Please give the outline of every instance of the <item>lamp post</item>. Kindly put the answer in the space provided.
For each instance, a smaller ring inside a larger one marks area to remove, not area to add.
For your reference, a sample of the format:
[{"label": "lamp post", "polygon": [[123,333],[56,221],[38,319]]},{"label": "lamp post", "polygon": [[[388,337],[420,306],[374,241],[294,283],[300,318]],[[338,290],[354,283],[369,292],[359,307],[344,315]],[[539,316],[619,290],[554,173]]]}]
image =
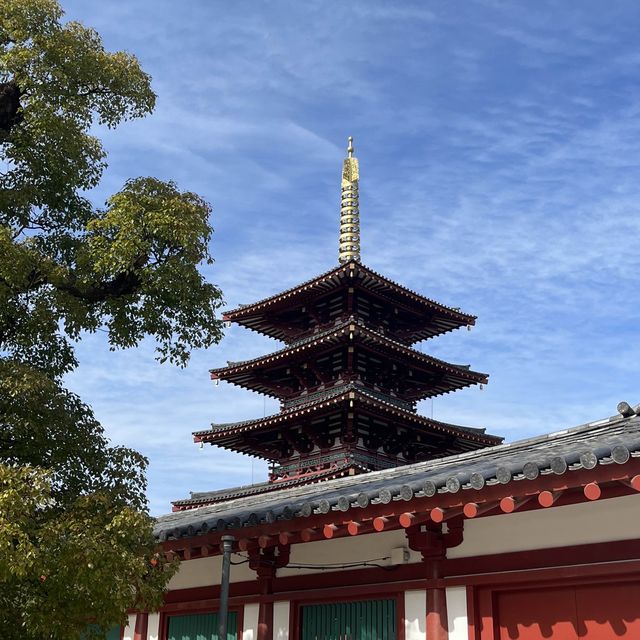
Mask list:
[{"label": "lamp post", "polygon": [[226,535],[221,538],[223,556],[222,557],[222,575],[220,589],[220,603],[218,616],[219,618],[219,640],[227,640],[228,601],[230,573],[230,557],[232,550],[232,546],[235,539],[232,535]]}]

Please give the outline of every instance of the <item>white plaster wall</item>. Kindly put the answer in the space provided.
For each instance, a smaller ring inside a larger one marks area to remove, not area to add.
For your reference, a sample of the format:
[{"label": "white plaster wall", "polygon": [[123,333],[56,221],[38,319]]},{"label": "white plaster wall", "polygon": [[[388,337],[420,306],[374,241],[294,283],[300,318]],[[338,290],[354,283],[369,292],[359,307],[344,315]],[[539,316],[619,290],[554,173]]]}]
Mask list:
[{"label": "white plaster wall", "polygon": [[159,613],[149,613],[148,618],[148,634],[147,636],[148,640],[159,640]]},{"label": "white plaster wall", "polygon": [[[402,547],[408,548],[404,529],[349,537],[332,540],[324,540],[308,543],[292,545],[290,563],[321,565],[368,561],[391,556],[392,549]],[[220,583],[222,559],[220,555],[181,562],[179,570],[169,583],[170,590],[216,585]],[[255,572],[249,569],[248,563],[231,565],[230,582],[252,581],[256,579]],[[321,568],[302,569],[284,568],[278,570],[278,577],[311,574],[321,572]],[[421,554],[410,551],[409,563],[421,561]],[[240,555],[232,555],[232,561],[240,561]],[[389,559],[377,563],[385,565],[392,564]]]},{"label": "white plaster wall", "polygon": [[273,640],[288,640],[289,636],[289,627],[290,605],[289,601],[275,601],[273,609]]},{"label": "white plaster wall", "polygon": [[[214,556],[194,560],[184,561],[180,563],[179,571],[170,580],[168,588],[171,590],[214,585],[220,584],[221,576],[222,556]],[[244,564],[232,565],[230,571],[230,582],[241,582],[255,580],[255,572],[249,569],[248,564]],[[233,555],[232,561],[238,561],[240,557]]]},{"label": "white plaster wall", "polygon": [[127,624],[124,629],[123,634],[123,640],[133,640],[134,630],[135,630],[136,614],[128,614],[128,620]]},{"label": "white plaster wall", "polygon": [[[321,565],[361,562],[391,556],[392,548],[403,547],[408,548],[404,530],[398,530],[387,532],[383,532],[298,544],[291,547],[290,563]],[[287,567],[278,570],[278,577],[311,574],[323,571],[321,568],[297,569]],[[411,551],[409,562],[418,562],[422,559],[419,553]],[[390,560],[377,562],[384,565],[391,564]]]},{"label": "white plaster wall", "polygon": [[467,610],[466,587],[461,586],[459,587],[451,587],[446,589],[447,618],[448,618],[449,640],[468,640],[469,634],[467,623]]},{"label": "white plaster wall", "polygon": [[242,640],[257,640],[257,634],[259,614],[259,604],[254,603],[244,605],[243,625]]},{"label": "white plaster wall", "polygon": [[447,550],[448,558],[455,558],[594,543],[635,538],[640,537],[640,495],[633,495],[566,506],[464,520],[464,541],[460,546]]},{"label": "white plaster wall", "polygon": [[426,640],[426,590],[412,590],[404,592],[405,622],[405,640]]},{"label": "white plaster wall", "polygon": [[[448,550],[448,558],[456,558],[629,539],[640,538],[640,494],[573,505],[465,520],[464,542],[459,546]],[[404,529],[292,545],[290,563],[321,565],[335,565],[367,561],[390,556],[393,548],[408,547]],[[220,584],[222,556],[183,561],[178,572],[169,582],[169,589],[180,589]],[[245,564],[231,566],[231,582],[254,581],[255,573]],[[299,569],[286,567],[277,571],[280,577],[320,573],[322,568]],[[422,561],[419,553],[410,551],[409,563]],[[390,564],[390,560],[379,561],[379,564]],[[240,558],[235,554],[232,559],[236,561]],[[133,626],[129,632],[133,636]]]}]

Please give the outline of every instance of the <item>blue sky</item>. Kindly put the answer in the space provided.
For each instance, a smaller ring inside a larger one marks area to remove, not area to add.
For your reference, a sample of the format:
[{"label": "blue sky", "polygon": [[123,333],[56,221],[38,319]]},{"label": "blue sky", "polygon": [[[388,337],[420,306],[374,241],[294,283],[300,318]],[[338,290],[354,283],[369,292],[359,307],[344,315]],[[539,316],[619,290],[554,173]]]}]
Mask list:
[{"label": "blue sky", "polygon": [[[498,0],[434,2],[247,2],[139,0],[91,2],[63,0],[67,16],[97,28],[109,48],[133,51],[152,77],[159,104],[153,116],[102,133],[110,164],[95,198],[100,203],[129,177],[149,175],[176,180],[181,188],[196,191],[213,204],[213,264],[205,276],[223,288],[228,308],[264,297],[336,266],[340,171],[347,135],[353,135],[360,164],[363,261],[372,268],[439,301],[479,316],[473,332],[459,331],[421,344],[421,350],[490,373],[490,384],[423,403],[420,410],[439,419],[486,428],[511,440],[568,427],[613,414],[618,401],[639,402],[640,138],[640,5],[635,2],[503,2]],[[136,350],[110,353],[102,333],[87,337],[78,347],[81,365],[68,384],[92,405],[113,441],[135,447],[150,457],[149,496],[153,514],[169,511],[171,501],[189,493],[265,479],[266,465],[247,457],[192,444],[191,433],[214,422],[241,420],[278,410],[274,401],[227,385],[212,386],[207,369],[279,348],[276,342],[234,326],[219,346],[194,354],[186,370],[156,363],[151,342]]]}]

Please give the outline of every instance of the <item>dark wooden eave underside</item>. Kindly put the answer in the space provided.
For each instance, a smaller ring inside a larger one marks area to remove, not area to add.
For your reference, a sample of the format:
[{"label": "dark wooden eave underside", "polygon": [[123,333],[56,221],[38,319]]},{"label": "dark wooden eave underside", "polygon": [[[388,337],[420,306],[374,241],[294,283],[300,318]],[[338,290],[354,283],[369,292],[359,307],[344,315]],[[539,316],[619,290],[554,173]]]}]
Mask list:
[{"label": "dark wooden eave underside", "polygon": [[[274,415],[258,419],[215,426],[211,429],[193,433],[195,442],[205,442],[243,453],[256,455],[257,439],[271,433],[276,434],[287,428],[293,428],[307,423],[314,418],[342,412],[360,413],[374,420],[380,418],[415,434],[427,439],[431,436],[437,440],[445,440],[450,451],[465,451],[502,443],[502,438],[484,433],[484,429],[475,429],[439,422],[402,408],[373,396],[367,390],[351,385],[347,385],[342,389],[334,390],[337,395],[329,395],[311,404],[297,406]],[[278,458],[263,456],[273,461]]]},{"label": "dark wooden eave underside", "polygon": [[[280,350],[251,360],[232,363],[228,366],[211,370],[211,379],[223,380],[239,386],[284,400],[298,395],[301,385],[291,372],[293,365],[304,365],[306,371],[298,370],[296,376],[309,375],[321,389],[336,382],[335,374],[331,371],[318,371],[318,358],[351,346],[402,369],[402,386],[408,389],[398,396],[410,402],[447,393],[473,385],[488,383],[488,375],[435,358],[411,348],[368,327],[358,319],[352,317],[330,329]],[[314,386],[314,382],[305,382],[301,387],[308,390]],[[362,374],[365,378],[374,367],[367,367],[367,371]],[[392,374],[386,373],[385,377],[391,380]]]},{"label": "dark wooden eave underside", "polygon": [[408,308],[412,308],[417,318],[429,318],[428,322],[422,321],[406,339],[410,342],[415,342],[463,327],[475,324],[476,316],[470,315],[427,298],[388,279],[357,262],[350,262],[335,268],[297,286],[257,302],[233,309],[222,315],[224,320],[238,323],[253,330],[280,340],[289,341],[290,337],[279,323],[273,323],[271,319],[274,315],[304,304],[331,291],[348,286],[356,286],[379,298],[384,303],[391,306],[395,304]]},{"label": "dark wooden eave underside", "polygon": [[241,487],[205,492],[192,492],[191,497],[171,502],[174,511],[191,509],[210,504],[214,504],[238,498],[266,494],[289,488],[313,484],[322,481],[343,477],[347,475],[354,475],[352,471],[359,474],[366,471],[358,463],[346,462],[333,468],[321,470],[317,472],[280,481],[258,483]]}]

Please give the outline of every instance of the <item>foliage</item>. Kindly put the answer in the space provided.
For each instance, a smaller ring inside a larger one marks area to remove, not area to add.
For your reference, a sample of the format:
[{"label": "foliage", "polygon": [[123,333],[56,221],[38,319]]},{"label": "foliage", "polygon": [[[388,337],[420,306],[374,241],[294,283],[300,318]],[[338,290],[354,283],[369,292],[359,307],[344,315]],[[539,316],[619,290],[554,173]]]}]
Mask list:
[{"label": "foliage", "polygon": [[156,339],[158,359],[185,366],[192,348],[206,347],[221,339],[221,325],[215,314],[222,301],[219,289],[203,280],[198,265],[209,262],[210,206],[194,193],[180,191],[174,183],[150,178],[131,179],[98,210],[85,195],[96,186],[105,167],[105,153],[99,140],[89,132],[96,124],[109,128],[152,111],[156,99],[148,78],[132,54],[106,52],[98,33],[75,22],[62,22],[62,11],[55,0],[4,0],[0,5],[0,583],[0,629],[4,638],[77,638],[82,629],[89,634],[123,620],[127,607],[155,607],[174,568],[155,555],[150,518],[145,514],[145,457],[129,449],[110,445],[90,408],[63,386],[63,376],[77,366],[73,345],[86,332],[104,331],[112,349],[134,347],[147,335]]},{"label": "foliage", "polygon": [[53,504],[61,508],[73,503],[77,496],[95,492],[108,492],[114,503],[142,510],[146,507],[144,470],[146,466],[146,459],[136,452],[124,447],[111,447],[101,427],[88,407],[76,396],[38,370],[11,360],[0,361],[0,412],[2,428],[0,435],[0,451],[5,465],[47,469],[47,481]]},{"label": "foliage", "polygon": [[137,602],[150,609],[160,606],[162,591],[174,566],[166,566],[161,556],[155,553],[149,518],[141,511],[117,504],[108,492],[96,492],[79,496],[58,511],[51,495],[49,474],[41,468],[0,465],[0,583],[0,627],[4,638],[67,638],[77,640],[82,632],[84,638],[96,637],[121,620],[121,613]]}]

